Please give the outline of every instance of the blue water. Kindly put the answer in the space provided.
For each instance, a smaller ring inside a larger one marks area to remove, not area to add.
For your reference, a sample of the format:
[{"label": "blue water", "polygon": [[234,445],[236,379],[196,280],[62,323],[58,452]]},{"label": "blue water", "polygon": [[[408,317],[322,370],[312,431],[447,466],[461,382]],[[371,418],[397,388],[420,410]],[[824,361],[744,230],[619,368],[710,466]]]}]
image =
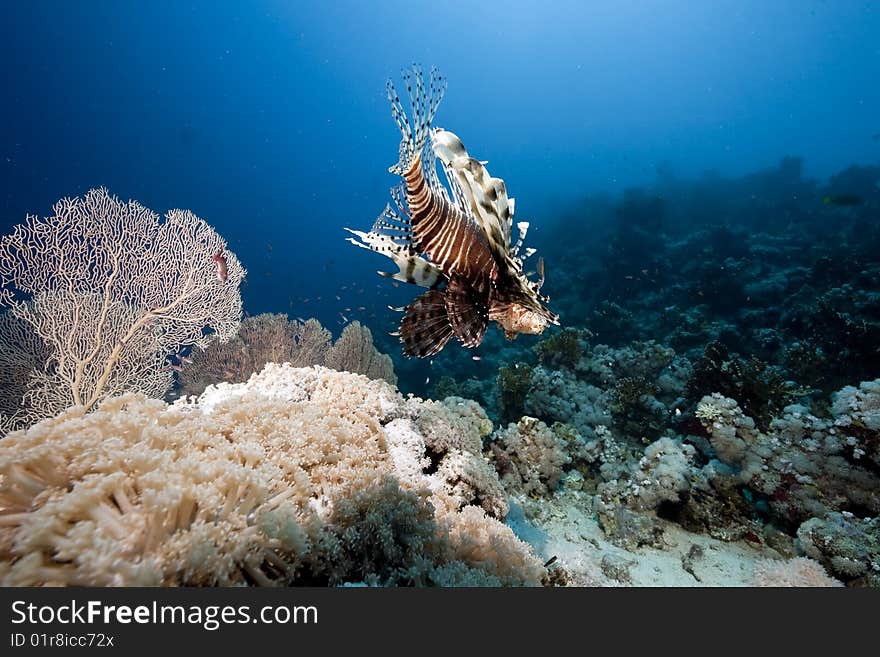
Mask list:
[{"label": "blue water", "polygon": [[[613,1],[603,2],[364,3],[356,2],[4,2],[0,31],[0,59],[3,70],[0,197],[3,233],[29,213],[48,214],[54,201],[101,185],[160,212],[176,206],[191,209],[218,229],[249,270],[244,307],[251,314],[270,311],[317,318],[338,332],[342,318],[363,320],[378,333],[394,328],[385,304],[407,302],[413,291],[391,287],[372,273],[386,263],[343,242],[342,226],[367,228],[386,202],[399,138],[384,95],[384,80],[412,61],[440,67],[450,82],[436,124],[455,131],[517,199],[517,216],[533,221],[532,245],[547,247],[550,228],[562,213],[590,193],[615,197],[628,187],[653,183],[659,171],[697,178],[707,169],[732,178],[775,166],[784,155],[804,157],[804,175],[823,179],[851,164],[875,164],[880,156],[880,5],[856,1]],[[576,224],[564,239],[580,242]]]}]

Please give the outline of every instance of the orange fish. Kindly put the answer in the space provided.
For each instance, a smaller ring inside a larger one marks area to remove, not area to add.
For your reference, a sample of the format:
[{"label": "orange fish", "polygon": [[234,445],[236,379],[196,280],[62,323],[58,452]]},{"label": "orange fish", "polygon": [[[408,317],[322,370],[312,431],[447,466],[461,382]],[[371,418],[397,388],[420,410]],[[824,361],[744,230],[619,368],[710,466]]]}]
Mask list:
[{"label": "orange fish", "polygon": [[215,273],[219,281],[224,282],[226,281],[228,277],[227,262],[222,250],[218,250],[217,253],[212,256],[212,261],[215,263],[216,269]]}]

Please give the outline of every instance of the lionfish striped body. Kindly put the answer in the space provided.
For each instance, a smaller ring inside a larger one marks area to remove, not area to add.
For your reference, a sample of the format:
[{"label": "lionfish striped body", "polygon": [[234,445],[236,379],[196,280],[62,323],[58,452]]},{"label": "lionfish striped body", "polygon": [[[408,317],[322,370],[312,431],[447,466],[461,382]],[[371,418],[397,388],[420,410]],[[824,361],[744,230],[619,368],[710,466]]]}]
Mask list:
[{"label": "lionfish striped body", "polygon": [[[513,246],[510,237],[515,200],[508,198],[503,180],[491,177],[482,163],[470,157],[456,134],[430,126],[445,89],[445,81],[433,68],[427,88],[419,67],[403,72],[412,107],[412,123],[406,114],[391,80],[386,85],[393,116],[402,133],[399,162],[389,170],[402,176],[404,184],[392,190],[394,205],[387,205],[369,233],[348,229],[356,238],[348,238],[355,245],[382,253],[394,261],[400,271],[379,274],[429,288],[405,308],[399,334],[407,356],[427,357],[438,353],[454,335],[468,349],[481,344],[490,320],[498,322],[510,340],[520,333],[540,333],[550,324],[558,324],[558,318],[543,305],[549,300],[539,294],[544,277],[542,259],[538,264],[539,280],[530,282],[523,272],[523,258],[519,254],[529,224],[518,222],[519,238]],[[437,160],[443,168],[449,187],[448,191],[437,178]],[[535,252],[527,248],[525,258]]]}]

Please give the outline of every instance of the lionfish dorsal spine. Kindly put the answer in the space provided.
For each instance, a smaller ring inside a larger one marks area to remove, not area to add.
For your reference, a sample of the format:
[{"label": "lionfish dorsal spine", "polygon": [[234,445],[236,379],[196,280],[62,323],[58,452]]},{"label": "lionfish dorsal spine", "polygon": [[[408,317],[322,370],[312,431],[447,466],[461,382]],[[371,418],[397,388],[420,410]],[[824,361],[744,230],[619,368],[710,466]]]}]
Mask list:
[{"label": "lionfish dorsal spine", "polygon": [[426,90],[421,68],[414,63],[410,69],[405,69],[402,73],[410,101],[412,120],[406,113],[393,81],[389,78],[386,83],[386,94],[391,105],[392,115],[401,133],[402,139],[399,151],[399,162],[388,169],[391,172],[402,176],[411,168],[428,141],[430,134],[430,127],[446,89],[446,81],[438,71],[432,67],[428,86]]}]

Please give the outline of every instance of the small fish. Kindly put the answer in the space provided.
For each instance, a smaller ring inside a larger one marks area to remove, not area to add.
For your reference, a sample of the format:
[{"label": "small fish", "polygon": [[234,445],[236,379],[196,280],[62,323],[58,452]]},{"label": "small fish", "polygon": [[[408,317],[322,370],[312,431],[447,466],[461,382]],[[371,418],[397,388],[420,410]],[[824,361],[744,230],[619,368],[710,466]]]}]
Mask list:
[{"label": "small fish", "polygon": [[226,282],[228,276],[227,263],[226,258],[223,254],[223,250],[219,250],[212,256],[212,260],[215,264],[215,271],[217,279],[222,282]]},{"label": "small fish", "polygon": [[426,386],[430,381],[430,377],[427,377],[425,381]]},{"label": "small fish", "polygon": [[193,360],[187,356],[179,355],[178,358],[180,362],[187,364],[193,364]]},{"label": "small fish", "polygon": [[339,295],[335,295],[335,299],[338,301],[342,299],[341,298]]},{"label": "small fish", "polygon": [[339,314],[340,316],[344,322],[348,322],[349,321],[347,317],[344,314],[340,313]]},{"label": "small fish", "polygon": [[472,360],[476,361],[480,361],[481,360],[481,356],[477,355],[473,355],[475,356],[472,356]]},{"label": "small fish", "polygon": [[168,364],[169,369],[179,373],[183,372],[184,368],[180,365],[171,363],[173,364]]},{"label": "small fish", "polygon": [[865,200],[859,196],[848,194],[843,194],[839,195],[830,195],[823,197],[823,202],[826,206],[851,207],[861,205]]}]

